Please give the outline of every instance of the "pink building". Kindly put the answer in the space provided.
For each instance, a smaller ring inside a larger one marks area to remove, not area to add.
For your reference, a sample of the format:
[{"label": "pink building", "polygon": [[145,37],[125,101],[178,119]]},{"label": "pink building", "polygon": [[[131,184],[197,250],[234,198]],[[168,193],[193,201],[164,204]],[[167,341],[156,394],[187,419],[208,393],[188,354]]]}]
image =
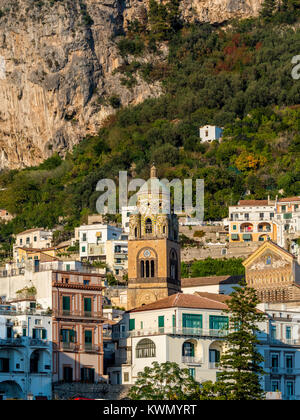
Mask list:
[{"label": "pink building", "polygon": [[53,382],[63,381],[68,382],[84,382],[93,383],[101,381],[103,377],[103,340],[102,325],[104,321],[102,309],[102,280],[103,276],[95,273],[88,273],[64,271],[53,271],[52,278],[53,336]]}]

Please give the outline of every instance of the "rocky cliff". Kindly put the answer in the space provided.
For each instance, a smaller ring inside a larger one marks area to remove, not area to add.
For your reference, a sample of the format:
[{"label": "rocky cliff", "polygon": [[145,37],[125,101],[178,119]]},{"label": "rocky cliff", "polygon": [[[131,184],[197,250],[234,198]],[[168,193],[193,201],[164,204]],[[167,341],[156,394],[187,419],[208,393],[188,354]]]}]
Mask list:
[{"label": "rocky cliff", "polygon": [[[157,96],[162,92],[158,83],[150,85],[139,79],[137,84],[130,90],[121,84],[119,73],[113,71],[123,64],[114,38],[123,33],[127,21],[137,18],[147,9],[147,0],[0,0],[0,169],[7,167],[16,168],[37,164],[56,151],[63,154],[74,146],[87,134],[95,134],[103,122],[115,109],[102,99],[115,95],[120,98],[122,105],[135,104],[151,96]],[[221,22],[233,17],[247,17],[257,14],[262,0],[182,0],[181,7],[183,19],[211,22]]]}]

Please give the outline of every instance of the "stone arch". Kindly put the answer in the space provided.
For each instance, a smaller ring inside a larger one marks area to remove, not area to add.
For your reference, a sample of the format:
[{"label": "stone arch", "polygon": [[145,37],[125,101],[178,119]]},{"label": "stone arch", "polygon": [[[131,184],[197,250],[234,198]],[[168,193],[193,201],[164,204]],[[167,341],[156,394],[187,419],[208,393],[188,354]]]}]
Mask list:
[{"label": "stone arch", "polygon": [[6,395],[4,396],[8,399],[24,399],[25,395],[21,387],[16,381],[11,380],[8,380],[0,382],[0,393]]},{"label": "stone arch", "polygon": [[37,373],[48,372],[48,374],[51,370],[51,357],[49,351],[45,349],[36,349],[31,352],[30,357],[30,373]]}]

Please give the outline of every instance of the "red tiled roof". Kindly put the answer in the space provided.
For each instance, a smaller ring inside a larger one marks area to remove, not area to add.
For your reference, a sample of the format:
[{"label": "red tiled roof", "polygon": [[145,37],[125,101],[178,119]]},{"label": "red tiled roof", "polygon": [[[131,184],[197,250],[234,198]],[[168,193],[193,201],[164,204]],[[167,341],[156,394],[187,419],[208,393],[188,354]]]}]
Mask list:
[{"label": "red tiled roof", "polygon": [[238,202],[238,206],[264,206],[271,205],[268,200],[241,200]]},{"label": "red tiled roof", "polygon": [[237,276],[223,275],[225,276],[210,276],[202,277],[186,278],[182,278],[181,280],[181,284],[182,288],[197,286],[213,285],[222,284],[238,284],[240,280],[244,277],[243,275]]},{"label": "red tiled roof", "polygon": [[296,201],[300,201],[300,196],[296,196],[292,197],[282,198],[277,201],[281,202],[287,202]]},{"label": "red tiled roof", "polygon": [[178,293],[167,297],[146,305],[133,309],[127,312],[139,312],[151,310],[156,310],[169,308],[176,307],[184,308],[207,309],[218,309],[223,310],[227,309],[227,305],[219,300],[205,297],[198,294],[188,294]]}]

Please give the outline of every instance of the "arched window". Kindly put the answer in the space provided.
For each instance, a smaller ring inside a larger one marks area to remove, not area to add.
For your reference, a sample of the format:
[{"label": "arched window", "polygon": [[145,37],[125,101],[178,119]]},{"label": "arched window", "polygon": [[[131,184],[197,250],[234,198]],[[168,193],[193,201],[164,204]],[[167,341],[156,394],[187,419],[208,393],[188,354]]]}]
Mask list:
[{"label": "arched window", "polygon": [[182,356],[192,356],[192,358],[195,354],[195,348],[194,343],[187,341],[188,342],[184,342],[182,348]]},{"label": "arched window", "polygon": [[147,218],[145,224],[145,233],[147,234],[152,233],[152,222],[150,218]]},{"label": "arched window", "polygon": [[154,277],[155,275],[155,264],[153,260],[151,260],[151,277]]},{"label": "arched window", "polygon": [[149,261],[150,260],[146,260],[146,276],[147,278],[150,277]]},{"label": "arched window", "polygon": [[176,281],[178,278],[178,261],[176,252],[173,250],[172,249],[170,256],[170,277],[171,279]]},{"label": "arched window", "polygon": [[156,348],[155,344],[152,340],[148,339],[143,339],[137,344],[136,349],[136,358],[140,358],[155,357],[156,355]]},{"label": "arched window", "polygon": [[145,273],[144,268],[144,263],[143,259],[140,263],[140,276],[143,277],[144,277]]}]

